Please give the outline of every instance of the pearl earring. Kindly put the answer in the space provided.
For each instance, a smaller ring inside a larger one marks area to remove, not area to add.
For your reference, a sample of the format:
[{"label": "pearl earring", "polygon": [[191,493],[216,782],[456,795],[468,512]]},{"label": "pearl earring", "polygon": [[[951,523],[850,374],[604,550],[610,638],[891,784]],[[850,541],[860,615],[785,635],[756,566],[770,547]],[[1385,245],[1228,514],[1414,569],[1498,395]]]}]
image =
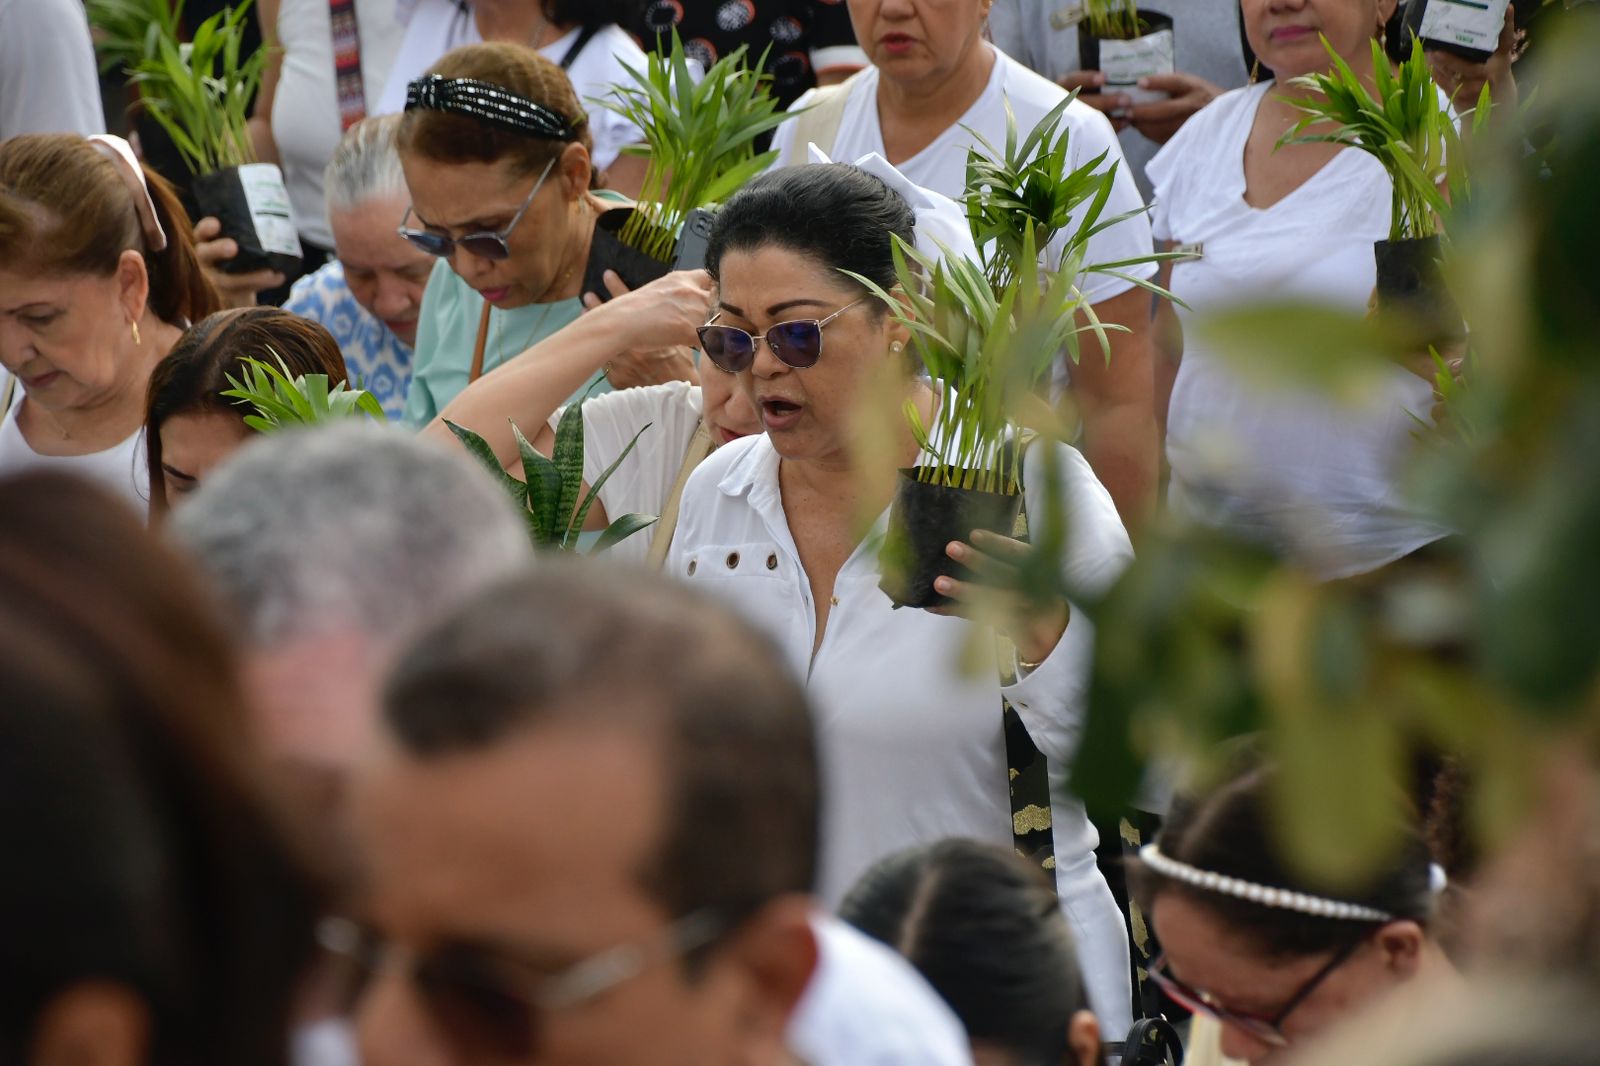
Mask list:
[{"label": "pearl earring", "polygon": [[903,349],[903,345],[900,341],[891,342],[890,349],[891,353],[899,354]]}]

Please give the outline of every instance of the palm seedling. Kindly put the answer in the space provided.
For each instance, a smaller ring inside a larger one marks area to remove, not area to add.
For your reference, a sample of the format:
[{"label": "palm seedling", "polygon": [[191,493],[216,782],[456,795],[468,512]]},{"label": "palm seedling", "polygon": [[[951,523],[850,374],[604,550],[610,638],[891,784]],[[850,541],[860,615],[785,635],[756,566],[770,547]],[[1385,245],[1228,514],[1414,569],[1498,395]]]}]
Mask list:
[{"label": "palm seedling", "polygon": [[326,374],[291,375],[281,356],[268,347],[267,353],[277,364],[251,357],[244,358],[242,376],[225,375],[230,388],[220,394],[241,406],[248,405],[255,412],[244,416],[245,425],[259,432],[272,432],[288,426],[308,426],[357,417],[369,417],[381,422],[387,421],[382,406],[371,393],[343,382],[331,385]]},{"label": "palm seedling", "polygon": [[140,60],[130,69],[146,112],[170,137],[194,177],[193,192],[202,213],[218,217],[224,234],[239,243],[239,253],[223,267],[239,273],[268,267],[284,272],[298,265],[301,251],[281,173],[276,165],[257,162],[248,125],[249,111],[267,63],[265,48],[243,56],[243,38],[252,0],[243,0],[200,23],[189,42],[180,42],[173,31],[176,25],[152,23]]},{"label": "palm seedling", "polygon": [[[771,164],[777,152],[756,152],[756,140],[788,118],[769,91],[770,76],[760,73],[760,64],[746,65],[748,49],[742,46],[718,61],[697,81],[676,32],[669,51],[649,55],[643,70],[626,67],[629,80],[595,103],[624,117],[643,132],[643,143],[623,150],[647,158],[647,167],[639,203],[630,211],[607,212],[597,238],[615,226],[608,216],[621,216],[617,242],[636,256],[620,255],[618,263],[598,262],[592,255],[589,271],[593,276],[610,266],[631,285],[642,284],[666,272],[677,258],[695,259],[682,254],[694,235],[702,236],[708,220],[695,214],[722,201]],[[605,292],[605,286],[596,283],[588,291]]]},{"label": "palm seedling", "polygon": [[160,40],[177,40],[185,0],[86,0],[86,10],[89,22],[95,33],[95,48],[102,73],[117,71],[133,72],[145,59],[158,56]]}]

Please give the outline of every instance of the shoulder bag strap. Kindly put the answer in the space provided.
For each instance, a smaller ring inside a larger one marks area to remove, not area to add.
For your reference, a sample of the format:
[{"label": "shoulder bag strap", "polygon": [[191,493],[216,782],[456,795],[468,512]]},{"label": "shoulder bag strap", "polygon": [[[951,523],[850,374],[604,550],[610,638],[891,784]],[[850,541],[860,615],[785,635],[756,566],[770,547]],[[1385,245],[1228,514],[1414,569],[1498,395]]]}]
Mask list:
[{"label": "shoulder bag strap", "polygon": [[336,92],[340,115],[341,130],[347,130],[366,116],[366,110],[359,30],[356,11],[356,0],[328,0],[332,46],[336,81]]},{"label": "shoulder bag strap", "polygon": [[17,378],[15,374],[6,371],[6,381],[3,393],[0,393],[0,422],[3,422],[10,412],[17,384]]},{"label": "shoulder bag strap", "polygon": [[851,89],[861,76],[859,72],[838,85],[821,87],[813,91],[813,104],[794,118],[794,136],[789,157],[777,161],[778,166],[797,165],[807,162],[807,145],[813,144],[830,157],[841,126]]},{"label": "shoulder bag strap", "polygon": [[564,70],[570,69],[571,65],[582,52],[587,45],[599,32],[602,27],[594,25],[589,25],[582,28],[576,40],[568,49],[559,62],[559,66]]},{"label": "shoulder bag strap", "polygon": [[677,523],[682,494],[689,477],[698,466],[712,452],[710,432],[702,419],[686,450],[673,487],[663,506],[661,514],[655,526],[647,558],[647,566],[658,571],[664,564]]}]

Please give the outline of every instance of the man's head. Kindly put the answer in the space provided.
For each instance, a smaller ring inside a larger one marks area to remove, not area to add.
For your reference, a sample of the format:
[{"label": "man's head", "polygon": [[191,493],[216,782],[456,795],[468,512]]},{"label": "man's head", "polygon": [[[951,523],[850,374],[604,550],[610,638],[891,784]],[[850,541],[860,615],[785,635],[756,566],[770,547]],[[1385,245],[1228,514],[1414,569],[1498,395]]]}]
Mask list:
[{"label": "man's head", "polygon": [[387,968],[360,1012],[363,1049],[370,1066],[474,1060],[666,1065],[776,1062],[787,1019],[814,966],[815,949],[806,916],[815,863],[818,810],[815,756],[804,694],[770,648],[730,615],[652,575],[553,566],[490,590],[418,640],[399,661],[385,694],[385,738],[356,780],[355,814],[371,883],[368,902],[379,933],[406,965]]},{"label": "man's head", "polygon": [[373,736],[380,684],[396,648],[459,601],[529,562],[532,552],[523,524],[501,489],[460,455],[432,447],[399,429],[356,423],[276,433],[245,446],[204,483],[170,524],[175,537],[194,555],[242,639],[255,738],[269,757],[295,774],[297,793],[322,820],[348,769]]}]

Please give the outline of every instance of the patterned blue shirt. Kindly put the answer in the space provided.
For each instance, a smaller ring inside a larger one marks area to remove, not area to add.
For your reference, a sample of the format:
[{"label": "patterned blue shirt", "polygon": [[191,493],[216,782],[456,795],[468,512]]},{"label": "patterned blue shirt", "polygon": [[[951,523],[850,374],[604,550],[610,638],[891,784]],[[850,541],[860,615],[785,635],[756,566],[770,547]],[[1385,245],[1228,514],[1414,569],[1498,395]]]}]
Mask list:
[{"label": "patterned blue shirt", "polygon": [[390,420],[397,422],[403,420],[407,394],[412,374],[412,350],[380,321],[357,302],[347,285],[342,265],[335,257],[314,273],[303,277],[294,284],[284,309],[317,322],[330,332],[342,351],[351,383],[372,393],[382,405]]}]

